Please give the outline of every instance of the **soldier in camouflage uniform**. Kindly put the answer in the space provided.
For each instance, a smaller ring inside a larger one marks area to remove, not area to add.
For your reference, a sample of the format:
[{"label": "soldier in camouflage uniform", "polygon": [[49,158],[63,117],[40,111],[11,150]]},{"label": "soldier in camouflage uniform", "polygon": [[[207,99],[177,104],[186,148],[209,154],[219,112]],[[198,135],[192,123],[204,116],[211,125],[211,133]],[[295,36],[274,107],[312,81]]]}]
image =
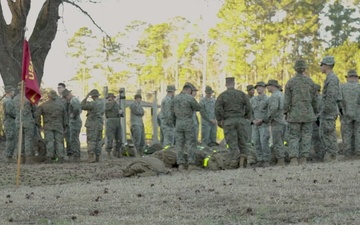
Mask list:
[{"label": "soldier in camouflage uniform", "polygon": [[115,95],[112,93],[108,93],[108,97],[107,98],[108,100],[105,106],[105,115],[107,119],[106,122],[106,138],[107,140],[105,148],[107,152],[108,159],[111,159],[111,152],[113,148],[113,142],[115,142],[115,152],[119,153],[122,144],[121,137],[121,131],[120,116],[122,115],[122,111],[120,107],[115,100]]},{"label": "soldier in camouflage uniform", "polygon": [[227,90],[221,93],[218,97],[215,104],[215,115],[218,122],[219,126],[223,128],[226,141],[232,153],[232,161],[237,161],[240,157],[240,168],[244,166],[244,161],[247,155],[250,151],[248,143],[249,138],[247,130],[248,131],[250,125],[249,121],[251,118],[251,105],[249,99],[244,92],[235,89],[235,79],[232,77],[227,77],[226,80],[226,84]]},{"label": "soldier in camouflage uniform", "polygon": [[15,122],[16,114],[12,99],[14,96],[14,88],[10,86],[6,86],[5,88],[5,92],[6,94],[3,100],[3,111],[4,115],[3,122],[6,141],[5,146],[5,151],[6,157],[8,162],[15,162],[17,161],[13,158],[16,141],[17,137],[16,136],[16,131]]},{"label": "soldier in camouflage uniform", "polygon": [[248,98],[250,99],[254,97],[255,93],[255,89],[254,85],[247,85],[246,89]]},{"label": "soldier in camouflage uniform", "polygon": [[173,124],[168,124],[169,119],[167,118],[171,116],[170,108],[171,106],[171,102],[174,96],[176,90],[174,85],[168,85],[167,88],[167,94],[164,98],[161,103],[161,129],[163,136],[164,141],[163,141],[162,145],[165,146],[170,146],[174,145],[174,142],[175,128]]},{"label": "soldier in camouflage uniform", "polygon": [[80,160],[80,140],[79,138],[80,132],[82,125],[82,121],[80,116],[82,111],[81,109],[81,105],[79,99],[72,95],[71,91],[64,89],[62,93],[63,98],[64,98],[69,102],[68,113],[69,121],[68,132],[70,135],[70,148],[72,151],[73,161],[75,162],[79,162]]},{"label": "soldier in camouflage uniform", "polygon": [[[66,121],[66,127],[64,135],[65,144],[66,148],[66,154],[71,157],[74,154],[71,148],[70,134],[70,130],[68,129],[69,123],[69,121]],[[64,99],[62,94],[64,90],[65,88],[66,90],[66,85],[63,83],[58,83],[58,88],[57,86],[58,93],[62,102],[63,102],[66,111],[68,114],[69,108],[69,103],[65,98]],[[67,116],[67,120],[69,120],[69,116]]]},{"label": "soldier in camouflage uniform", "polygon": [[142,117],[144,116],[144,110],[141,104],[142,97],[140,94],[136,94],[134,98],[136,100],[131,104],[130,109],[131,113],[130,116],[131,132],[133,140],[133,142],[137,151],[140,155],[143,155],[143,153],[145,145],[145,130],[143,121]]},{"label": "soldier in camouflage uniform", "polygon": [[[194,144],[194,148],[196,148],[196,145],[198,144],[199,124],[199,120],[197,116],[196,112],[194,112],[193,117],[194,131],[195,129],[194,136],[195,140]],[[186,82],[185,85],[189,85],[191,88],[192,89],[191,94],[194,98],[194,100],[197,94],[198,89],[192,84],[188,82]]]},{"label": "soldier in camouflage uniform", "polygon": [[269,124],[270,140],[273,146],[274,152],[275,157],[277,158],[277,162],[276,166],[284,166],[285,164],[284,160],[285,154],[285,149],[283,141],[284,132],[286,124],[286,122],[284,119],[284,115],[283,111],[284,107],[284,97],[280,90],[280,86],[277,80],[268,80],[267,87],[268,91],[272,94],[268,101],[264,109],[266,109],[266,113],[263,119],[255,120],[254,123],[256,125],[260,125],[264,122]]},{"label": "soldier in camouflage uniform", "polygon": [[320,134],[326,153],[325,157],[325,161],[337,161],[337,155],[339,150],[337,142],[336,127],[336,119],[339,114],[338,105],[342,98],[341,95],[340,86],[338,77],[334,74],[333,69],[335,61],[333,56],[325,56],[321,62],[321,72],[326,74],[326,78],[324,82],[323,88],[322,99],[322,108],[320,112],[320,126],[319,130]]},{"label": "soldier in camouflage uniform", "polygon": [[[33,150],[33,146],[35,134],[35,122],[34,118],[35,116],[36,106],[31,104],[29,100],[28,99],[24,97],[23,113],[22,118],[22,148],[21,146],[22,163],[26,163],[24,162],[30,163],[34,162],[34,156],[35,152]],[[15,125],[16,123],[16,130],[18,131],[20,127],[20,116],[21,98],[21,94],[18,94],[14,97],[13,102],[16,114]],[[18,133],[17,131],[17,135],[19,135]]]},{"label": "soldier in camouflage uniform", "polygon": [[295,166],[299,164],[305,164],[310,152],[313,127],[313,122],[316,121],[316,115],[318,114],[317,97],[317,92],[315,84],[310,77],[306,76],[304,73],[307,68],[305,60],[296,60],[294,68],[297,74],[288,81],[285,87],[284,112],[287,116],[287,121],[289,124],[289,156],[291,160],[289,166]]},{"label": "soldier in camouflage uniform", "polygon": [[179,166],[180,171],[185,171],[185,150],[187,150],[187,158],[189,166],[187,170],[196,170],[197,168],[195,164],[195,149],[193,148],[195,139],[193,117],[195,111],[200,111],[201,107],[194,98],[191,94],[192,88],[189,84],[185,84],[182,90],[182,92],[174,97],[171,103],[171,117],[169,117],[169,123],[173,123],[175,126],[175,136],[177,151],[177,162]]},{"label": "soldier in camouflage uniform", "polygon": [[53,89],[48,94],[49,99],[38,107],[35,114],[35,122],[38,127],[42,127],[44,131],[47,153],[46,158],[49,163],[57,155],[59,162],[64,162],[64,156],[63,139],[64,131],[66,127],[67,115],[63,102],[62,103]]},{"label": "soldier in camouflage uniform", "polygon": [[[87,141],[88,157],[87,162],[91,163],[98,162],[100,158],[101,152],[101,145],[103,125],[103,119],[105,108],[103,101],[99,98],[100,94],[97,89],[93,89],[87,94],[86,98],[82,100],[81,105],[82,110],[87,110],[87,118],[85,124],[86,129]],[[89,96],[94,100],[90,102],[87,100]]]},{"label": "soldier in camouflage uniform", "polygon": [[360,156],[360,106],[357,102],[358,98],[360,94],[360,87],[358,83],[358,76],[355,70],[349,70],[347,76],[347,83],[343,84],[341,87],[342,100],[340,103],[340,112],[342,112],[341,120],[342,134],[344,153],[346,158],[350,159],[354,156]]},{"label": "soldier in camouflage uniform", "polygon": [[199,104],[201,105],[203,110],[206,115],[206,117],[202,116],[201,123],[202,127],[201,131],[202,139],[202,143],[208,145],[211,143],[216,143],[217,141],[217,122],[215,116],[215,104],[216,100],[212,97],[213,92],[214,92],[210,86],[206,86],[205,93],[205,97],[201,99]]},{"label": "soldier in camouflage uniform", "polygon": [[[271,157],[271,151],[269,145],[269,127],[267,123],[262,123],[259,125],[253,125],[252,134],[252,139],[256,153],[256,156],[258,164],[256,165],[265,167],[269,166],[269,164]],[[269,98],[265,93],[266,86],[265,82],[259,81],[255,86],[256,91],[257,89],[258,95],[250,99],[250,101],[252,108],[252,117],[253,119],[252,124],[256,124],[256,120],[261,119],[265,116],[266,112],[266,105]]]}]

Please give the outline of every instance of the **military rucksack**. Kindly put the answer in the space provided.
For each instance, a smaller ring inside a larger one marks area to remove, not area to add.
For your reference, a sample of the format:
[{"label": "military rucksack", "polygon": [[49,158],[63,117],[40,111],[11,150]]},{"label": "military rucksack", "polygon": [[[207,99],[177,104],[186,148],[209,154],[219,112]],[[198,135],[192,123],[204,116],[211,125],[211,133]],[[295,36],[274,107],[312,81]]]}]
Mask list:
[{"label": "military rucksack", "polygon": [[145,157],[137,159],[136,159],[128,165],[127,165],[125,169],[123,169],[123,175],[126,177],[135,176],[133,175],[144,176],[152,176],[164,174],[168,174],[170,171],[165,168],[165,164],[160,160],[156,158],[152,157],[145,156]]},{"label": "military rucksack", "polygon": [[165,166],[169,168],[174,167],[177,165],[177,155],[176,151],[175,146],[166,146],[165,148],[159,151],[154,152],[151,156],[156,158],[164,162]]},{"label": "military rucksack", "polygon": [[163,149],[163,147],[160,143],[156,143],[150,146],[147,146],[144,150],[144,154],[146,155],[150,155],[157,151],[159,151]]}]

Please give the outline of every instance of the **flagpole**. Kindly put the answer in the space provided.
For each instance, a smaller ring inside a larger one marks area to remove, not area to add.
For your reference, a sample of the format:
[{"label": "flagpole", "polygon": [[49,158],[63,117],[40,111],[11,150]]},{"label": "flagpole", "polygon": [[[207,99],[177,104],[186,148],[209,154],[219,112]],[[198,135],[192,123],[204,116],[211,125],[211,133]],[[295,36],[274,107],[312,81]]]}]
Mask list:
[{"label": "flagpole", "polygon": [[24,99],[25,94],[24,93],[24,80],[21,80],[21,89],[20,93],[21,97],[20,107],[19,126],[18,148],[17,161],[17,170],[16,181],[16,185],[18,188],[20,181],[20,173],[21,157],[22,145],[23,127],[23,118]]}]

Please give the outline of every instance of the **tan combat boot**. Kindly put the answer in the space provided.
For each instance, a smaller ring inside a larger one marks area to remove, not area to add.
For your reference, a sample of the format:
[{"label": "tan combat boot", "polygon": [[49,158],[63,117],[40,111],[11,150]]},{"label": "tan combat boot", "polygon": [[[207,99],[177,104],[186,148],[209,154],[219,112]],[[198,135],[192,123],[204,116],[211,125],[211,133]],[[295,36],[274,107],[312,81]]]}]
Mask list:
[{"label": "tan combat boot", "polygon": [[96,155],[95,162],[99,162],[100,156],[98,155]]},{"label": "tan combat boot", "polygon": [[284,158],[278,158],[277,160],[277,164],[274,166],[285,166],[285,163]]},{"label": "tan combat boot", "polygon": [[88,157],[87,162],[90,163],[94,163],[96,159],[95,158],[95,154],[93,153],[88,153]]},{"label": "tan combat boot", "polygon": [[298,164],[300,165],[304,165],[308,162],[307,161],[306,157],[302,157],[298,160]]},{"label": "tan combat boot", "polygon": [[289,166],[298,166],[299,164],[298,163],[298,159],[294,157],[295,158],[291,158],[291,160],[289,164]]},{"label": "tan combat boot", "polygon": [[15,159],[11,157],[7,157],[7,163],[15,163],[18,161],[16,160]]},{"label": "tan combat boot", "polygon": [[196,170],[201,170],[201,168],[196,166],[197,165],[189,165],[188,168],[189,171]]},{"label": "tan combat boot", "polygon": [[245,158],[246,157],[240,157],[239,169],[240,168],[244,168]]},{"label": "tan combat boot", "polygon": [[179,172],[183,172],[186,171],[185,167],[182,163],[181,166],[180,164],[178,168]]},{"label": "tan combat boot", "polygon": [[112,158],[111,152],[107,152],[107,159],[109,160],[113,159]]}]

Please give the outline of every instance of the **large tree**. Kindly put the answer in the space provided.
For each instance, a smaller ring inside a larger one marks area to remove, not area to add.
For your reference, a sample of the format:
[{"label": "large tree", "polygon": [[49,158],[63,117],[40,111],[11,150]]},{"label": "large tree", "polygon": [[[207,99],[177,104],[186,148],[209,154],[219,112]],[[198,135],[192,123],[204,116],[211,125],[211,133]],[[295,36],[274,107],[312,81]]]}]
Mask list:
[{"label": "large tree", "polygon": [[[7,0],[8,6],[12,15],[10,23],[7,23],[5,19],[2,6],[0,1],[0,44],[1,48],[0,53],[0,73],[5,85],[11,85],[16,87],[20,79],[22,59],[22,51],[25,32],[27,25],[27,19],[31,6],[31,0]],[[32,59],[39,83],[42,81],[45,60],[51,48],[51,45],[56,35],[59,17],[59,6],[63,3],[68,3],[80,9],[80,10],[91,18],[87,12],[83,10],[80,6],[75,3],[79,1],[63,0],[44,0],[44,2],[37,18],[34,29],[29,38]]]}]

